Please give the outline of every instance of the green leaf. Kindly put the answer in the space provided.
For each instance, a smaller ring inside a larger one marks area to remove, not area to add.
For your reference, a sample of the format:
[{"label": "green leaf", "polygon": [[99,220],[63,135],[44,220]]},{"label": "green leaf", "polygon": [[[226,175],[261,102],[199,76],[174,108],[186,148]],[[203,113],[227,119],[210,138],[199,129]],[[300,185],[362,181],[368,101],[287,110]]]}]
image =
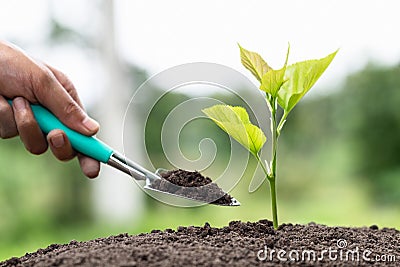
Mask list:
[{"label": "green leaf", "polygon": [[237,106],[221,105],[216,105],[202,110],[204,114],[205,114],[211,119],[223,130],[247,149],[254,155],[257,155],[266,141],[266,137],[261,129],[250,122],[248,112],[242,107]]},{"label": "green leaf", "polygon": [[285,81],[284,79],[284,75],[286,70],[286,65],[285,67],[279,70],[271,70],[266,73],[262,78],[260,89],[261,90],[272,95],[274,97],[276,97],[279,90],[282,86]]},{"label": "green leaf", "polygon": [[322,59],[310,60],[299,62],[292,65],[286,67],[285,78],[287,81],[282,86],[278,93],[278,103],[288,114],[300,100],[311,88],[316,82],[330,64],[338,51],[338,50],[333,53]]},{"label": "green leaf", "polygon": [[247,50],[242,47],[238,44],[240,51],[241,62],[245,68],[249,70],[257,79],[260,83],[262,80],[262,78],[271,68],[258,53]]},{"label": "green leaf", "polygon": [[260,89],[261,90],[271,95],[276,98],[278,92],[282,86],[286,81],[284,76],[285,74],[290,50],[290,46],[289,44],[284,65],[281,69],[277,70],[272,69],[263,75],[261,82]]}]

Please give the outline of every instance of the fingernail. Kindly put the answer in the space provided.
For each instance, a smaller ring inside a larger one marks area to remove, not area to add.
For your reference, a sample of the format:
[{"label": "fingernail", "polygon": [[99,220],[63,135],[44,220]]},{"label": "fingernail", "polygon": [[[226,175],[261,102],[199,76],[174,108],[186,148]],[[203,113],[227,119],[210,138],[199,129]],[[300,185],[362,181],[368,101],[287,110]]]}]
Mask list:
[{"label": "fingernail", "polygon": [[98,130],[99,126],[98,122],[97,122],[89,117],[86,117],[82,122],[86,129],[90,131],[90,132],[94,132]]},{"label": "fingernail", "polygon": [[18,97],[13,100],[13,104],[15,108],[17,111],[21,111],[26,109],[26,102],[23,98],[19,97]]},{"label": "fingernail", "polygon": [[55,135],[52,137],[51,137],[50,141],[53,147],[58,148],[60,148],[64,146],[65,142],[64,135],[60,133],[60,134]]}]

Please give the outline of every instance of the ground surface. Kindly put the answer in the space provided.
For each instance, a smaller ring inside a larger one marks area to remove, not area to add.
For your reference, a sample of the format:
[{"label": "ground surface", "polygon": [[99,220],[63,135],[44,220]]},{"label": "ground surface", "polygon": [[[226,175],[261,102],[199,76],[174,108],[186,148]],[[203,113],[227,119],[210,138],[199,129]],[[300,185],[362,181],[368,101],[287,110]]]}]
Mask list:
[{"label": "ground surface", "polygon": [[13,258],[0,263],[0,267],[17,266],[400,266],[400,231],[386,228],[380,229],[375,226],[360,228],[329,227],[315,224],[301,225],[282,225],[277,231],[273,230],[272,222],[264,220],[254,223],[231,222],[228,226],[221,228],[213,228],[207,223],[202,227],[180,227],[176,230],[168,229],[161,231],[155,230],[151,233],[132,236],[125,234],[83,242],[72,241],[68,244],[60,245],[52,245],[33,253],[29,253],[20,258]]}]

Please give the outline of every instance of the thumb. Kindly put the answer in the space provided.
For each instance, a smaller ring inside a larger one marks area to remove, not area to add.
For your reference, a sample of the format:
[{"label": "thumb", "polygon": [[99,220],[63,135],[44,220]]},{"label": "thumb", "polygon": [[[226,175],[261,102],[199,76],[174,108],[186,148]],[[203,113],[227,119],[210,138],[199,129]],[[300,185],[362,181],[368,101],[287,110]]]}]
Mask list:
[{"label": "thumb", "polygon": [[85,135],[90,136],[96,134],[99,129],[99,124],[94,119],[90,118],[74,99],[72,98],[58,81],[52,74],[46,74],[47,78],[34,88],[35,96],[40,103],[47,108],[62,122],[67,126],[72,129]]}]

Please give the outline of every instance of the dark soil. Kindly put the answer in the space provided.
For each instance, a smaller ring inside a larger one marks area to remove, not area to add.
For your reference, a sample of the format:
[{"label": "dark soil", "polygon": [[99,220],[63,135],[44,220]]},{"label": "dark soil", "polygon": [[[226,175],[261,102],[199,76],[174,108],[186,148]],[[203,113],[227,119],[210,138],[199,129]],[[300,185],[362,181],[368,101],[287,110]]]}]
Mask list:
[{"label": "dark soil", "polygon": [[221,205],[229,205],[232,201],[232,197],[228,194],[223,191],[217,184],[213,183],[209,177],[205,177],[196,171],[193,172],[180,169],[176,170],[173,170],[161,173],[162,179],[157,180],[152,183],[153,188],[161,191],[173,193],[179,195],[204,202]]},{"label": "dark soil", "polygon": [[147,234],[141,234],[133,236],[126,234],[84,242],[71,241],[68,245],[52,245],[33,253],[29,253],[20,258],[13,258],[0,263],[0,267],[19,266],[373,266],[400,266],[400,231],[386,228],[380,229],[375,226],[361,228],[329,227],[312,223],[305,225],[284,224],[275,231],[272,226],[272,222],[264,220],[254,223],[249,222],[245,223],[235,221],[222,228],[213,228],[207,223],[202,227],[180,227],[176,230],[168,229],[163,231],[155,230]]}]

